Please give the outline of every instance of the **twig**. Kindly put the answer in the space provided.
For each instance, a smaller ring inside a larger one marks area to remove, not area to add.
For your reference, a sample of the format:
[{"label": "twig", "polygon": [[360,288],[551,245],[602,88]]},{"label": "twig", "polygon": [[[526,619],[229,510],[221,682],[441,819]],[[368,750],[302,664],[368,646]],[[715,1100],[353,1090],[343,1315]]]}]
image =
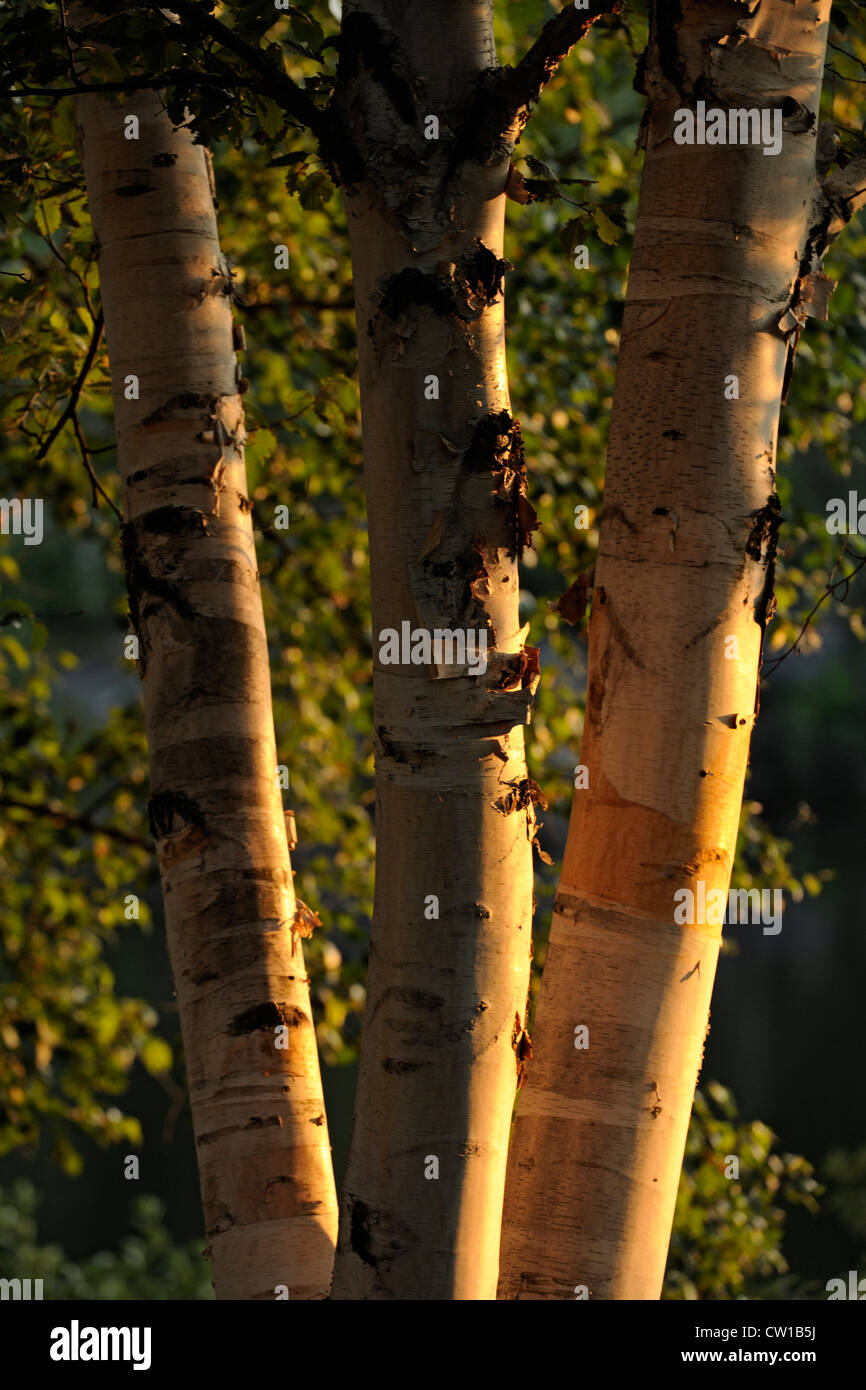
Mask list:
[{"label": "twig", "polygon": [[[160,90],[168,86],[181,85],[188,87],[197,83],[224,88],[228,86],[250,88],[249,78],[239,75],[230,83],[224,77],[202,72],[178,69],[172,69],[162,73],[146,74],[121,80],[92,83],[77,82],[66,87],[36,87],[23,85],[0,89],[0,97],[33,96],[60,97],[93,93],[108,93],[127,94],[142,90]],[[261,94],[261,88],[252,88]]]},{"label": "twig", "polygon": [[82,460],[91,482],[93,501],[94,507],[98,509],[100,494],[112,509],[121,523],[123,523],[123,515],[115,503],[105,491],[94,470],[90,458],[90,452],[85,441],[78,416],[77,410],[73,410],[71,418],[81,454]]},{"label": "twig", "polygon": [[[39,197],[37,205],[42,214],[45,227],[44,232],[39,226],[36,219],[36,232],[48,247],[51,252],[68,274],[74,278],[80,287],[92,323],[96,324],[96,314],[93,307],[85,277],[93,254],[89,255],[85,267],[85,276],[82,276],[55,245],[52,237],[48,230],[48,220],[43,203]],[[30,230],[28,223],[20,214],[16,214],[16,219],[26,230]]]},{"label": "twig", "polygon": [[[850,573],[829,584],[821,596],[806,617],[797,636],[788,648],[776,658],[772,659],[771,665],[760,678],[762,682],[775,672],[779,666],[797,647],[815,615],[829,596],[835,596],[835,590],[844,586],[842,600],[846,599],[852,581],[859,571],[866,567],[866,556],[864,556]],[[847,552],[847,542],[836,560],[831,576],[841,562],[842,558]]]},{"label": "twig", "polygon": [[90,344],[81,369],[72,388],[69,401],[57,422],[37,452],[35,462],[38,462],[45,457],[52,443],[67,422],[75,413],[79,397],[96,355],[103,330],[103,313],[101,308],[96,318]]},{"label": "twig", "polygon": [[75,64],[75,59],[71,44],[68,27],[68,23],[65,0],[60,0],[59,7],[60,17],[65,47],[69,61],[70,74],[73,81],[78,81],[78,76]]}]

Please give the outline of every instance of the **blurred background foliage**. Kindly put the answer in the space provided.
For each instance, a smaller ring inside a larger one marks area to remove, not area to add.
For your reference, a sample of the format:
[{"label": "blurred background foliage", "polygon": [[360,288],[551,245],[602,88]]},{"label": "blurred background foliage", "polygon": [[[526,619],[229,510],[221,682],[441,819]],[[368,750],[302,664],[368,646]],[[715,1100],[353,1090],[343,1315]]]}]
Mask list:
[{"label": "blurred background foliage", "polygon": [[[122,655],[126,622],[107,350],[101,330],[97,268],[76,143],[73,100],[35,94],[70,84],[60,5],[0,4],[0,419],[2,496],[44,498],[45,538],[39,547],[0,536],[0,1277],[45,1277],[47,1297],[209,1297],[179,1033],[147,821],[147,765],[136,673]],[[866,956],[859,923],[866,747],[861,711],[865,579],[846,580],[866,553],[862,537],[828,535],[825,509],[862,477],[866,431],[866,232],[859,218],[832,249],[826,271],[839,281],[828,322],[809,321],[782,421],[777,482],[785,516],[761,702],[733,885],[784,889],[786,927],[777,939],[731,927],[719,973],[703,1076],[722,1076],[761,1123],[739,1121],[729,1090],[706,1080],[695,1102],[665,1294],[666,1298],[823,1297],[824,1282],[863,1259],[866,1193],[858,1023]],[[234,267],[246,337],[248,468],[269,637],[279,760],[291,769],[285,802],[297,815],[296,890],[325,923],[306,944],[337,1169],[348,1145],[373,879],[372,649],[352,286],[344,210],[309,135],[288,122],[253,65],[200,32],[211,14],[324,103],[335,71],[339,5],[306,0],[284,15],[236,1],[180,7],[181,26],[169,25],[154,6],[91,4],[106,17],[104,81],[159,73],[175,120],[187,109],[214,156],[222,247]],[[537,863],[536,967],[541,970],[582,732],[586,637],[552,611],[556,599],[595,559],[608,425],[641,162],[634,146],[641,106],[631,81],[647,33],[645,3],[598,23],[552,83],[519,148],[521,172],[537,181],[538,202],[508,206],[508,350],[513,404],[526,438],[532,500],[542,525],[523,561],[521,606],[542,655],[543,678],[527,743],[530,769],[550,800],[540,841],[555,863]],[[849,2],[836,5],[823,112],[840,129],[841,159],[862,150],[866,39]],[[497,18],[500,62],[514,61],[556,7],[543,0],[499,0]],[[140,1154],[141,1184],[124,1182],[125,1153]],[[776,1150],[770,1126],[812,1161]],[[274,270],[275,245],[289,247],[289,269]],[[740,1156],[741,1178],[724,1177],[727,1154]],[[275,507],[290,506],[290,529],[275,529]],[[582,244],[590,267],[574,268]]]}]

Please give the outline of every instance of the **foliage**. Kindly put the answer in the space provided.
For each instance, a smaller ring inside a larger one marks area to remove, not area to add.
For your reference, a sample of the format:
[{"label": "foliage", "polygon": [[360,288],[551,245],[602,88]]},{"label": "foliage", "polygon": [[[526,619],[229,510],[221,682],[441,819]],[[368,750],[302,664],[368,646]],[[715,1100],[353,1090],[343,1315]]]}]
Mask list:
[{"label": "foliage", "polygon": [[[818,1208],[817,1198],[823,1191],[813,1176],[813,1168],[802,1156],[774,1152],[775,1135],[762,1122],[740,1123],[735,1103],[727,1088],[712,1082],[696,1092],[679,1189],[663,1298],[679,1300],[776,1299],[793,1297],[797,1282],[782,1253],[785,1206],[802,1205],[814,1213]],[[731,1156],[739,1160],[738,1177],[725,1176]]]},{"label": "foliage", "polygon": [[182,1246],[175,1245],[165,1226],[163,1205],[155,1197],[141,1196],[136,1199],[131,1220],[132,1232],[121,1240],[116,1250],[99,1252],[75,1263],[57,1244],[39,1242],[36,1217],[38,1197],[33,1184],[22,1178],[8,1190],[0,1189],[0,1278],[42,1279],[44,1300],[208,1300],[214,1297],[209,1268],[199,1241]]}]

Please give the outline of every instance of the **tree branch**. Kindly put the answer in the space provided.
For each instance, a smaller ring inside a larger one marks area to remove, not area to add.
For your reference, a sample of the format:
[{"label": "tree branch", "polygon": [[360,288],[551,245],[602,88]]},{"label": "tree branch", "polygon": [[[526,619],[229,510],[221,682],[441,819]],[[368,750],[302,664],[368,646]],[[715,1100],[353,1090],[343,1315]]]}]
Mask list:
[{"label": "tree branch", "polygon": [[70,393],[70,399],[56,424],[38,450],[34,461],[38,462],[45,457],[51,445],[66,423],[74,416],[80,395],[96,355],[103,329],[103,315],[101,309],[96,318],[91,339],[84,362]]},{"label": "tree branch", "polygon": [[529,119],[533,107],[569,52],[585,35],[598,18],[605,14],[618,13],[622,7],[622,0],[591,0],[586,9],[577,9],[570,3],[546,23],[538,39],[514,68],[504,69],[497,93],[497,105],[507,120],[502,133],[516,128],[516,139]]},{"label": "tree branch", "polygon": [[851,555],[846,542],[838,556],[832,572],[830,582],[805,618],[795,639],[778,657],[773,658],[763,667],[759,679],[762,685],[798,647],[813,618],[828,598],[836,598],[838,589],[842,589],[841,602],[847,599],[851,583],[858,573],[866,567],[866,556],[862,557],[851,571],[834,581],[832,577],[846,553]]},{"label": "tree branch", "polygon": [[104,826],[93,821],[89,816],[76,814],[66,811],[58,802],[32,803],[6,796],[0,796],[0,807],[23,811],[34,816],[57,821],[63,824],[81,829],[90,834],[100,834],[119,843],[150,850],[152,846],[150,840],[114,827]]},{"label": "tree branch", "polygon": [[[241,58],[246,67],[256,72],[269,87],[270,95],[280,101],[286,113],[306,126],[317,136],[323,132],[326,124],[323,113],[297,83],[274,64],[260,48],[246,40],[214,16],[203,9],[199,0],[174,0],[170,9],[183,18],[198,37],[205,36],[216,39],[224,48]],[[151,10],[162,10],[162,5],[149,3],[146,7]]]},{"label": "tree branch", "polygon": [[93,503],[94,507],[98,509],[100,494],[115,513],[122,525],[124,519],[121,511],[106,492],[96,474],[91,461],[89,448],[84,437],[78,416],[77,410],[73,410],[71,419],[83,462],[91,483]]},{"label": "tree branch", "polygon": [[[239,74],[230,82],[227,77],[192,70],[172,69],[162,73],[146,74],[121,80],[91,83],[80,82],[63,87],[36,87],[23,85],[0,89],[0,97],[31,96],[59,97],[92,93],[106,93],[129,94],[141,90],[153,90],[160,91],[169,86],[180,85],[190,87],[197,83],[224,88],[234,87],[244,89],[250,86],[249,81]],[[258,93],[262,94],[260,88],[254,88]]]},{"label": "tree branch", "polygon": [[495,155],[512,152],[531,115],[532,108],[566,56],[600,16],[620,12],[623,0],[590,0],[587,10],[576,10],[573,4],[567,6],[546,23],[538,39],[515,67],[491,68],[480,75],[477,95],[456,136],[446,178],[446,183],[467,158],[483,164]]}]

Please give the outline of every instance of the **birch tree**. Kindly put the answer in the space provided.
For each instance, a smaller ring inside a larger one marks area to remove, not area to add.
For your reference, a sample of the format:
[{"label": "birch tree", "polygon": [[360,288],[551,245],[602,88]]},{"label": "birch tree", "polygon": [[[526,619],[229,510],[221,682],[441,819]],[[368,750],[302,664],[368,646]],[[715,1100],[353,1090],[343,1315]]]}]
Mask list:
[{"label": "birch tree", "polygon": [[[863,161],[854,160],[822,179],[817,172],[818,113],[830,4],[765,0],[756,6],[685,1],[681,6],[652,5],[650,42],[638,68],[647,106],[641,133],[646,155],[619,353],[598,555],[591,587],[587,708],[581,761],[586,781],[576,792],[534,1029],[535,1055],[518,1105],[506,1196],[500,1292],[502,1298],[656,1299],[660,1291],[689,1116],[702,1053],[723,915],[698,905],[727,899],[751,733],[758,710],[757,683],[765,627],[772,615],[774,568],[781,517],[774,479],[778,417],[806,315],[826,316],[830,284],[821,271],[822,254],[866,195]],[[761,143],[680,143],[675,130],[712,109],[777,113],[782,148],[771,156]],[[822,163],[833,141],[824,129],[818,159]]]},{"label": "birch tree", "polygon": [[[497,67],[491,5],[455,0],[436,13],[375,0],[346,4],[339,38],[300,43],[312,6],[291,7],[291,41],[269,43],[274,14],[177,0],[171,10],[132,4],[108,28],[125,48],[120,73],[83,89],[164,91],[170,120],[153,97],[81,104],[88,179],[98,233],[126,502],[125,551],[153,760],[152,820],[158,841],[187,1052],[208,1225],[220,1296],[325,1295],[335,1221],[304,968],[296,942],[309,917],[295,902],[278,798],[264,639],[243,463],[242,391],[230,329],[233,270],[219,253],[205,156],[178,123],[196,105],[196,131],[280,146],[298,126],[313,136],[275,159],[308,208],[336,181],[346,197],[354,262],[371,558],[378,865],[365,1035],[334,1298],[493,1298],[507,1139],[513,1095],[532,1052],[526,1031],[534,843],[541,792],[527,772],[523,741],[538,677],[538,656],[518,618],[517,563],[534,530],[522,431],[510,404],[504,354],[504,198],[533,196],[511,163],[516,141],[559,62],[609,4],[563,9],[514,69]],[[826,16],[800,41],[803,6],[761,6],[750,18],[735,6],[659,10],[641,76],[650,100],[643,202],[622,349],[602,544],[593,593],[585,789],[577,796],[527,1095],[519,1110],[502,1284],[503,1296],[651,1296],[682,1151],[717,945],[717,924],[672,921],[675,893],[728,884],[763,627],[769,618],[779,509],[772,490],[777,402],[806,309],[821,303],[820,250],[854,207],[858,169],[839,167],[807,209],[815,165],[812,121]],[[681,148],[677,117],[708,98],[784,116],[784,150]],[[336,82],[324,71],[301,86],[286,73],[286,52],[319,62],[330,45],[340,52]],[[686,341],[671,330],[684,303],[697,325]],[[53,95],[41,70],[21,94]],[[315,140],[321,168],[303,172]]]},{"label": "birch tree", "polygon": [[267,647],[244,466],[244,381],[236,354],[242,339],[232,325],[232,272],[219,247],[210,157],[186,129],[175,129],[156,93],[137,93],[114,105],[99,95],[79,97],[77,116],[98,253],[125,507],[123,542],[132,631],[125,646],[141,673],[150,762],[150,823],[159,858],[168,935],[182,1028],[208,1242],[218,1298],[324,1298],[328,1292],[336,1228],[336,1196],[302,944],[315,916],[296,900],[277,771]]},{"label": "birch tree", "polygon": [[[528,1044],[525,1028],[531,947],[533,845],[539,789],[527,774],[523,732],[538,676],[538,656],[519,620],[517,562],[535,527],[520,427],[511,410],[505,365],[503,228],[510,155],[535,99],[561,59],[607,5],[563,12],[514,71],[496,68],[492,3],[448,5],[447,12],[369,0],[344,4],[334,113],[339,172],[347,198],[355,289],[371,565],[376,761],[376,886],[364,1028],[352,1143],[342,1198],[334,1297],[480,1299],[495,1297],[498,1239],[511,1108]],[[485,655],[475,664],[425,650],[424,634],[471,634]]]}]

